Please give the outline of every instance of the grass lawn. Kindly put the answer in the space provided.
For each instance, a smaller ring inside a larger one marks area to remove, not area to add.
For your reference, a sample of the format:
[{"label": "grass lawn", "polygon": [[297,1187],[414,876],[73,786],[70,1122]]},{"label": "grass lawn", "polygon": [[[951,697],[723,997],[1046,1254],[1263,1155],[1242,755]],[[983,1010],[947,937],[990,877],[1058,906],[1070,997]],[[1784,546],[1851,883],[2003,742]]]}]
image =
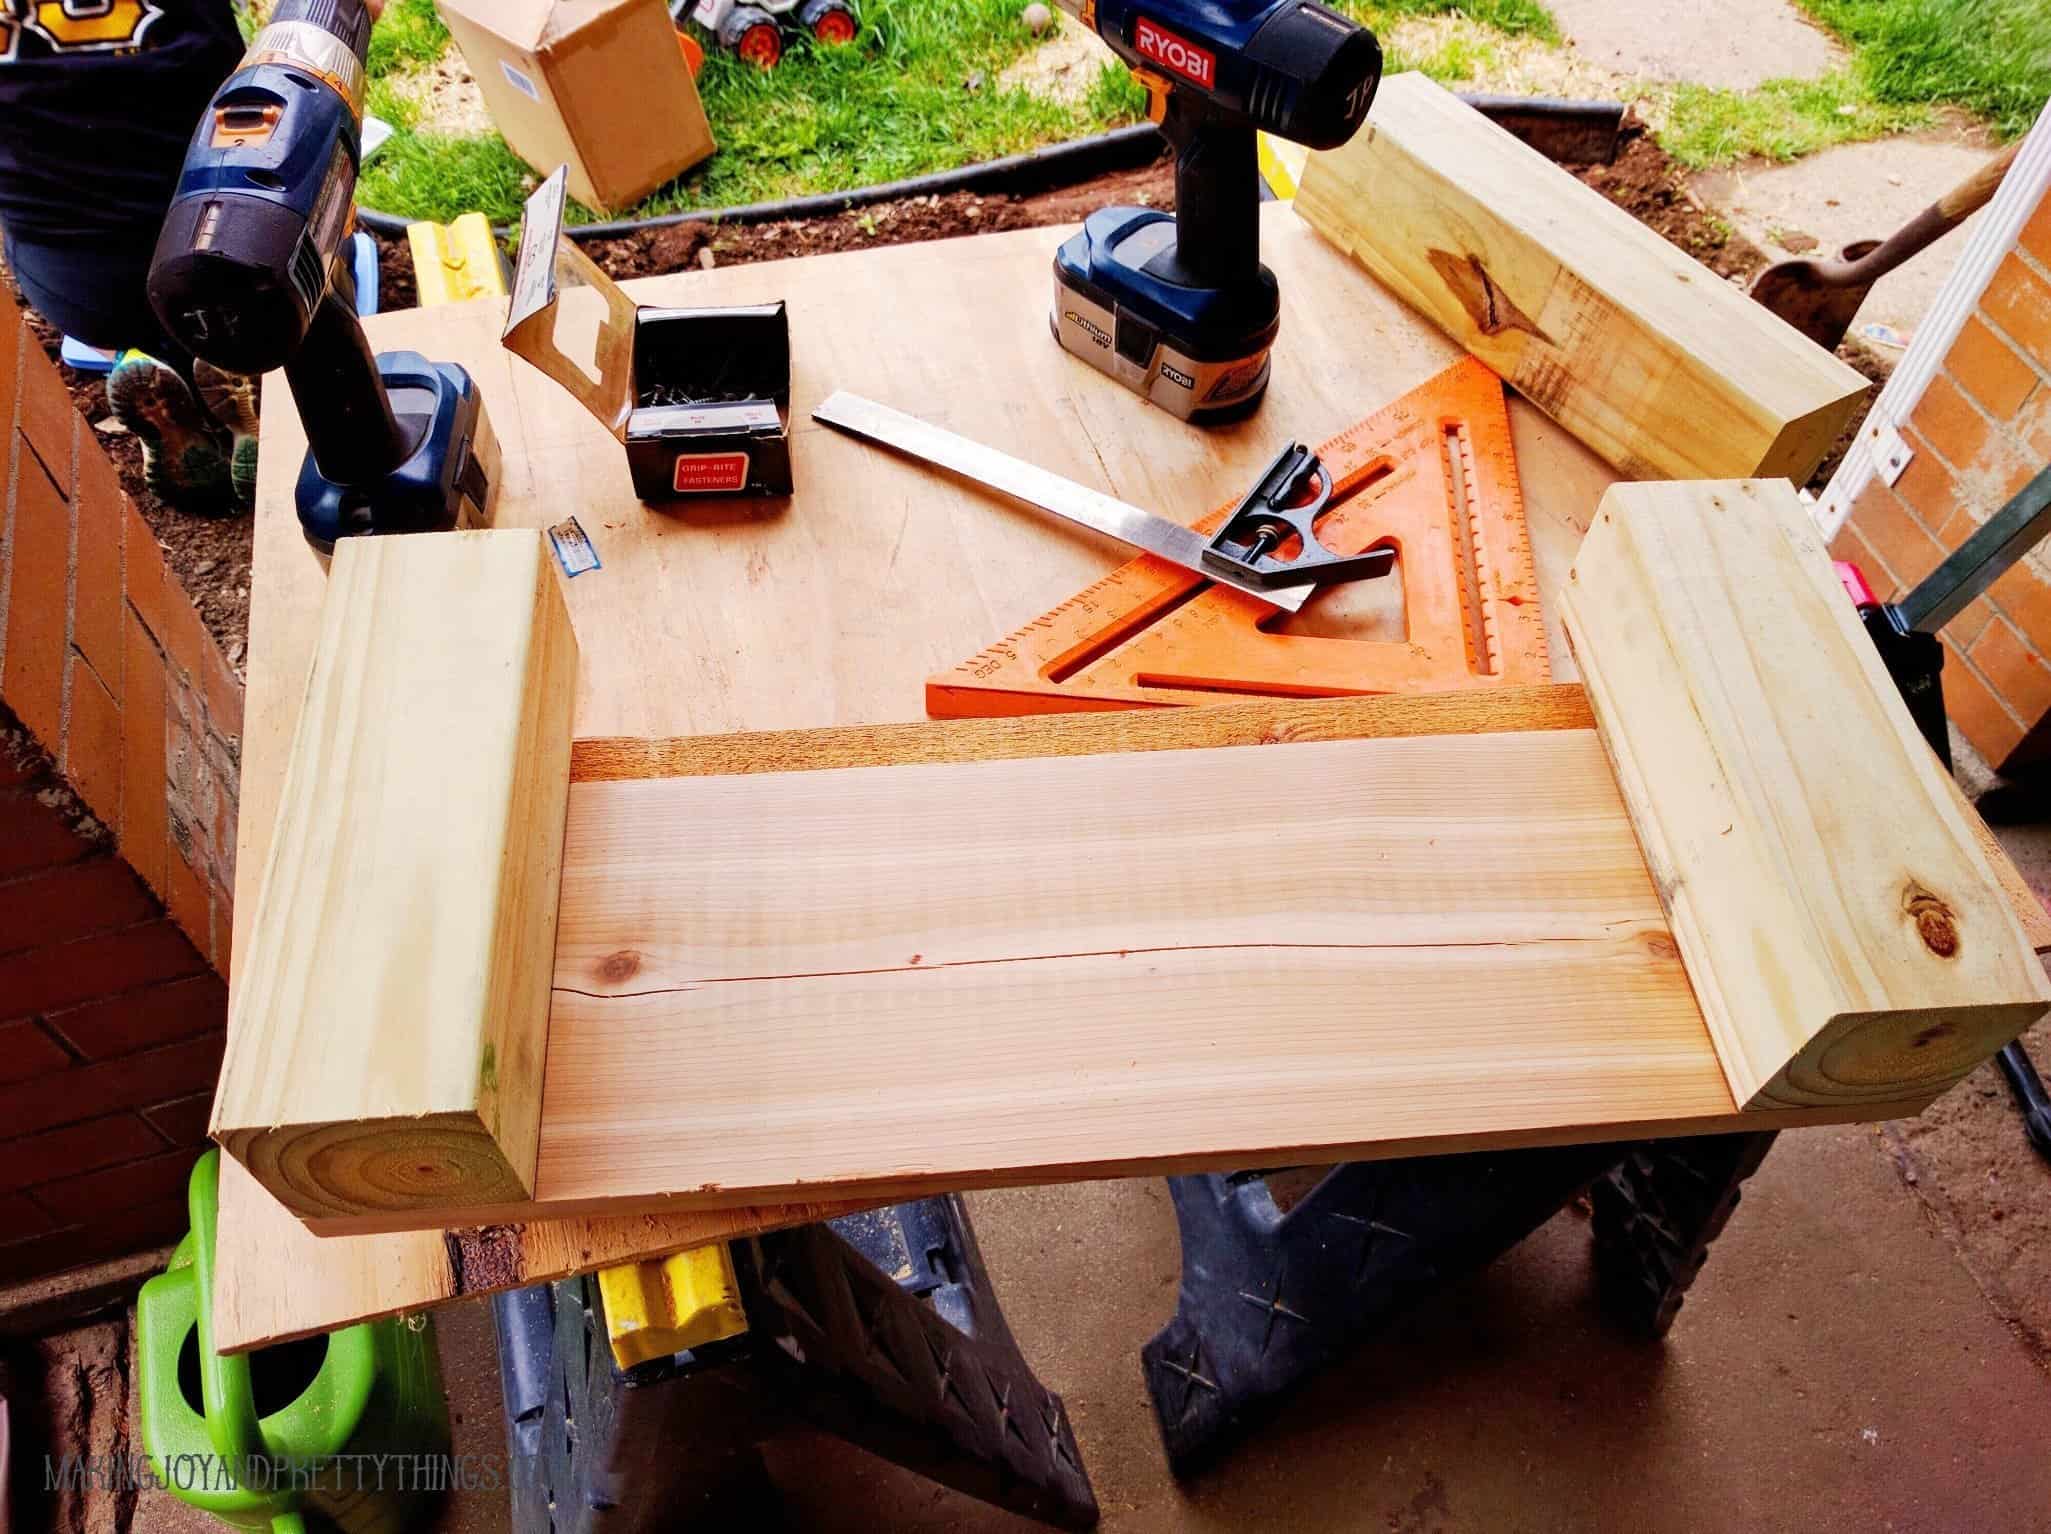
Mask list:
[{"label": "grass lawn", "polygon": [[2044,0],[1798,0],[1806,10],[1847,41],[1856,51],[1855,71],[1874,101],[1891,104],[1948,103],[1984,116],[2005,139],[2027,131],[2051,94],[2051,4]]},{"label": "grass lawn", "polygon": [[[637,215],[744,203],[854,187],[991,159],[1130,121],[1145,99],[1128,81],[1108,74],[1082,103],[1067,104],[996,86],[997,75],[1037,41],[1017,18],[1024,0],[862,0],[862,30],[854,44],[837,48],[795,39],[774,71],[763,71],[709,45],[698,87],[720,147],[716,155],[632,211]],[[534,174],[496,135],[461,140],[414,131],[417,110],[404,94],[402,72],[438,55],[430,0],[394,0],[373,34],[371,109],[400,130],[366,169],[358,196],[365,205],[408,216],[443,220],[477,207],[497,222],[515,221]],[[594,216],[572,206],[573,221]]]},{"label": "grass lawn", "polygon": [[[857,0],[864,25],[854,45],[836,48],[795,41],[775,71],[762,71],[710,46],[698,87],[721,148],[716,155],[624,216],[718,207],[851,188],[974,163],[1142,120],[1145,94],[1122,67],[1106,68],[1081,102],[1065,103],[996,85],[999,74],[1039,42],[1018,20],[1025,0]],[[496,222],[515,222],[535,174],[496,136],[454,138],[416,130],[420,110],[406,91],[406,75],[432,63],[449,43],[429,0],[392,0],[371,39],[369,108],[399,131],[366,169],[357,195],[363,205],[411,218],[448,219],[474,208]],[[1557,39],[1553,18],[1536,0],[1353,0],[1345,6],[1377,29],[1404,15],[1461,12],[1499,32]],[[1391,60],[1392,67],[1422,67],[1449,78],[1464,73],[1471,60],[1455,56],[1425,61]],[[573,222],[595,217],[572,204]]]},{"label": "grass lawn", "polygon": [[[1018,19],[1026,0],[857,0],[863,27],[855,44],[833,49],[795,40],[777,69],[764,73],[709,45],[699,88],[721,151],[622,217],[719,207],[857,187],[986,160],[1141,120],[1145,96],[1122,66],[1107,66],[1079,101],[1057,101],[997,84],[1002,72],[1039,42]],[[1792,159],[1828,146],[1925,126],[1944,105],[1982,115],[2004,137],[2025,131],[2051,91],[2051,0],[1796,0],[1847,44],[1848,64],[1816,81],[1776,80],[1750,91],[1645,83],[1638,96],[1664,147],[1686,166],[1699,169],[1753,157]],[[510,224],[537,178],[494,133],[460,139],[421,130],[411,83],[451,45],[430,0],[392,0],[371,39],[370,108],[400,130],[364,173],[358,196],[364,205],[411,218],[446,220],[472,208]],[[1542,0],[1336,0],[1383,37],[1389,70],[1418,69],[1452,86],[1488,78],[1504,49],[1557,48],[1562,34]],[[1417,57],[1401,46],[1401,23],[1420,17],[1455,17]],[[572,204],[573,222],[595,216]]]},{"label": "grass lawn", "polygon": [[1817,81],[1775,80],[1749,93],[1684,86],[1672,93],[1660,137],[1667,150],[1690,167],[1721,165],[1751,156],[1788,160],[1838,142],[1876,137],[1929,124],[1938,106],[1955,106],[1984,118],[2001,138],[2026,132],[2051,94],[2051,0],[1796,0],[1802,8],[1844,42],[1852,55],[1847,67]]}]

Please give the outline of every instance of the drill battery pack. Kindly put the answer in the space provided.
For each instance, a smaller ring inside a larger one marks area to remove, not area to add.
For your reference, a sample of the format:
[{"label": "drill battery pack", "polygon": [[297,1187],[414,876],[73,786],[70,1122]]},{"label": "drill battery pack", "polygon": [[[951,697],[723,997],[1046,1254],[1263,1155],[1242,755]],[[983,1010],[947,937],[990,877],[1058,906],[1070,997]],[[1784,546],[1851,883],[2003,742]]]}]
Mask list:
[{"label": "drill battery pack", "polygon": [[1269,352],[1278,330],[1279,298],[1274,275],[1261,264],[1248,279],[1225,287],[1191,286],[1174,281],[1163,269],[1173,262],[1176,234],[1175,218],[1161,211],[1127,207],[1098,210],[1055,254],[1052,322],[1055,339],[1065,348],[1179,418],[1199,424],[1217,424],[1241,418],[1258,408],[1269,379]]}]

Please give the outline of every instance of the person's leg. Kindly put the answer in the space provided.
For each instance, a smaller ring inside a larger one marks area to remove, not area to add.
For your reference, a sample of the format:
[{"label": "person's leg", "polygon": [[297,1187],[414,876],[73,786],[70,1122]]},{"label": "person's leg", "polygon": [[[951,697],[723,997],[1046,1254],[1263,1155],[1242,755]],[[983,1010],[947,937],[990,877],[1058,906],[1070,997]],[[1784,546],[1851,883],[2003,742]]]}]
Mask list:
[{"label": "person's leg", "polygon": [[61,332],[95,347],[142,350],[187,374],[192,358],[166,334],[148,303],[146,285],[153,246],[48,245],[6,237],[5,260],[31,306]]}]

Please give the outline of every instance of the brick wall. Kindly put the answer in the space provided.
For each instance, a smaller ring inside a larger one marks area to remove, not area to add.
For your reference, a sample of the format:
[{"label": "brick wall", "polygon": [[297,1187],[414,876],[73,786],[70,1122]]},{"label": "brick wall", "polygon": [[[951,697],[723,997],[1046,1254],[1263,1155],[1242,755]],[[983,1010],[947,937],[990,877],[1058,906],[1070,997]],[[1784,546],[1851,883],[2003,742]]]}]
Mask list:
[{"label": "brick wall", "polygon": [[[2051,461],[2051,191],[2041,190],[2014,243],[1992,253],[1989,274],[1924,387],[1913,402],[1882,400],[1897,405],[1899,437],[1909,456],[1892,479],[1876,470],[1850,498],[1847,518],[1831,544],[1834,556],[1858,563],[1882,597],[1906,591]],[[1951,720],[1983,756],[2006,770],[2051,759],[2051,551],[2040,546],[1946,627],[1944,687]]]},{"label": "brick wall", "polygon": [[242,691],[33,333],[0,289],[0,703],[0,1284],[174,1239],[185,1230],[183,1178],[202,1146],[224,1027]]}]

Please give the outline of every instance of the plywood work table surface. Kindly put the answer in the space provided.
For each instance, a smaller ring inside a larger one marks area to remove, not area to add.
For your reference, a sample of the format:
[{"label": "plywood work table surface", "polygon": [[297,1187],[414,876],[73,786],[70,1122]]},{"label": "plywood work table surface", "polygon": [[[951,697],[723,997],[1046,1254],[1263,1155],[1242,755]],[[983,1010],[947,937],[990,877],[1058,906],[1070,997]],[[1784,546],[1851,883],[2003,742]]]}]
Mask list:
[{"label": "plywood work table surface", "polygon": [[[1264,209],[1264,256],[1280,278],[1284,314],[1269,399],[1253,421],[1211,432],[1192,431],[1057,349],[1046,332],[1051,252],[1067,230],[1051,228],[646,279],[627,286],[645,304],[716,304],[787,300],[793,341],[792,451],[798,493],[788,505],[723,503],[653,512],[633,498],[621,448],[558,387],[499,347],[503,302],[397,312],[368,322],[372,345],[462,363],[477,382],[504,452],[498,523],[543,528],[576,514],[604,566],[563,584],[581,651],[575,723],[579,737],[681,735],[920,719],[924,680],[1026,622],[1129,557],[1123,546],[893,459],[810,423],[810,406],[838,387],[864,393],[1164,514],[1192,516],[1246,486],[1287,435],[1315,444],[1447,366],[1460,351],[1297,221],[1285,204]],[[419,1233],[315,1241],[232,1164],[225,1166],[217,1336],[233,1348],[728,1233],[746,1222],[738,1212],[552,1221],[457,1238]],[[318,623],[325,575],[299,535],[291,493],[305,443],[281,378],[269,380],[258,489],[238,852],[241,870],[262,868]],[[1612,470],[1537,411],[1513,397],[1510,410],[1541,592],[1557,590]],[[1368,585],[1294,620],[1308,631],[1388,635],[1390,592]],[[1575,675],[1554,611],[1547,613],[1555,676]],[[238,1249],[268,1282],[234,1286]],[[256,905],[247,887],[236,911],[238,945]],[[289,1290],[274,1279],[281,1266],[303,1275]],[[800,1220],[834,1211],[824,1205],[790,1211]]]}]

